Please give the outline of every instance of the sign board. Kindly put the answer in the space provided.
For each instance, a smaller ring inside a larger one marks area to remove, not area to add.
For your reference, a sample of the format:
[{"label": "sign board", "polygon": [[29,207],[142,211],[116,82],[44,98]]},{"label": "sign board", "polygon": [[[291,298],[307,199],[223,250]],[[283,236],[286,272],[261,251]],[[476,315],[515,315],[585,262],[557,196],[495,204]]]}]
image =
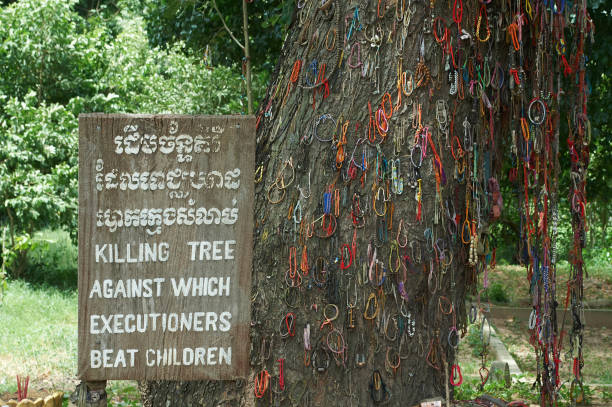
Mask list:
[{"label": "sign board", "polygon": [[221,380],[245,377],[248,371],[254,184],[255,123],[254,117],[235,116],[119,115],[88,114],[79,116],[79,338],[78,373],[81,379],[91,381],[112,379]]}]

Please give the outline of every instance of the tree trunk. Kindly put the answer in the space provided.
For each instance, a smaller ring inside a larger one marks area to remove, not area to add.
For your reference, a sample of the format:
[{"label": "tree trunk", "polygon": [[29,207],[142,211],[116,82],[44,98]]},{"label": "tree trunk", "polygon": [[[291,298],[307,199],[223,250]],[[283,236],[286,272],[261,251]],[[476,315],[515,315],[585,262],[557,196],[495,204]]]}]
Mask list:
[{"label": "tree trunk", "polygon": [[[321,406],[412,405],[425,398],[446,395],[457,363],[454,346],[466,330],[465,296],[491,262],[488,225],[502,210],[496,176],[500,172],[502,152],[517,144],[517,117],[523,83],[529,79],[516,59],[510,36],[503,31],[514,19],[514,5],[455,1],[418,2],[386,0],[374,1],[300,0],[258,119],[251,346],[251,374],[244,383],[147,383],[144,394],[145,405],[280,405]],[[529,51],[531,35],[523,29],[523,42]],[[470,33],[460,39],[459,26]],[[521,89],[507,69],[515,73]]]}]

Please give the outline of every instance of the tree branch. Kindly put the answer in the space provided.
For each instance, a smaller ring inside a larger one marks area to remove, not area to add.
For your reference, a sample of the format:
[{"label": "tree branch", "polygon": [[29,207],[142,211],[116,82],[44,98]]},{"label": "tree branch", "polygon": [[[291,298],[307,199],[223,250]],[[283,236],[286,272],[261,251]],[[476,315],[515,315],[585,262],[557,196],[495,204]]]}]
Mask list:
[{"label": "tree branch", "polygon": [[244,51],[246,66],[246,74],[247,96],[247,100],[248,114],[251,115],[253,114],[252,87],[251,78],[251,66],[249,45],[248,24],[247,0],[243,0],[243,23],[244,45]]},{"label": "tree branch", "polygon": [[212,0],[213,7],[214,7],[220,18],[225,29],[228,33],[234,42],[243,50],[245,49],[245,48],[233,34],[232,32],[226,24],[224,20],[224,18],[217,6],[215,0]]}]

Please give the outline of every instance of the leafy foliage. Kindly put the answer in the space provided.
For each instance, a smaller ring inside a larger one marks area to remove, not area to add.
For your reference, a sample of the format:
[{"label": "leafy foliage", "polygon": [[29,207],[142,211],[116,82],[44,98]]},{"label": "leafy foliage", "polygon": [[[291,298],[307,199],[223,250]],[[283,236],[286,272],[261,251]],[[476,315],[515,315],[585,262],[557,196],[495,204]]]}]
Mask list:
[{"label": "leafy foliage", "polygon": [[208,67],[185,50],[183,43],[176,43],[167,49],[149,48],[142,17],[127,16],[119,18],[120,33],[107,49],[108,68],[101,79],[104,88],[112,98],[104,108],[109,111],[164,113],[192,113],[227,114],[243,111],[242,99],[238,97],[242,92],[242,83],[240,77],[232,67]]},{"label": "leafy foliage", "polygon": [[611,64],[612,46],[608,40],[612,34],[612,2],[601,0],[590,2],[590,12],[596,28],[595,41],[588,50],[589,60],[589,82],[591,89],[591,95],[589,107],[589,114],[592,132],[591,143],[591,160],[589,165],[588,182],[588,195],[590,202],[590,213],[591,229],[590,244],[591,248],[609,249],[612,245],[612,233],[609,232],[610,210],[612,206],[612,120],[609,107],[612,106],[612,78],[609,68]]},{"label": "leafy foliage", "polygon": [[60,1],[54,0],[22,0],[2,9],[0,14],[0,69],[4,73],[0,78],[0,93],[20,98],[35,90],[38,101],[66,103],[74,96],[94,93],[96,85],[95,73],[104,69],[103,54],[97,51],[103,47],[106,36],[104,30],[87,30],[85,22],[72,11],[75,0]]},{"label": "leafy foliage", "polygon": [[[208,45],[213,57],[213,61],[226,65],[232,65],[243,58],[242,50],[230,39],[222,24],[220,17],[213,8],[211,0],[147,0],[145,13],[150,42],[155,46],[169,46],[177,41],[184,41],[189,48],[203,54]],[[249,32],[251,39],[251,58],[255,65],[265,68],[276,63],[281,47],[284,34],[293,13],[294,2],[279,0],[259,0],[248,4],[249,23]],[[242,1],[232,0],[216,0],[217,5],[222,13],[226,23],[236,37],[242,42]]]},{"label": "leafy foliage", "polygon": [[30,238],[34,231],[49,226],[61,225],[76,234],[77,184],[77,123],[74,114],[66,107],[56,104],[38,103],[34,92],[27,94],[23,100],[16,98],[9,99],[5,105],[5,117],[0,126],[0,199],[1,205],[0,221],[9,228],[11,254],[2,256],[8,267],[15,263],[14,273],[17,277],[22,273],[26,254],[35,244]]},{"label": "leafy foliage", "polygon": [[67,212],[76,209],[77,165],[77,125],[74,114],[66,107],[56,104],[37,103],[35,93],[30,93],[22,100],[11,97],[5,105],[6,119],[2,124],[1,130],[3,136],[0,140],[0,195],[7,211],[12,212],[14,227],[31,232],[47,225],[61,223],[67,221]]},{"label": "leafy foliage", "polygon": [[[78,114],[91,111],[116,112],[206,114],[228,114],[244,112],[246,103],[240,71],[237,65],[212,67],[178,41],[164,48],[150,46],[140,0],[124,0],[111,7],[104,4],[86,12],[87,0],[22,0],[0,7],[0,13],[0,111],[0,225],[5,231],[5,251],[2,255],[2,264],[14,277],[35,275],[27,269],[41,264],[39,255],[28,256],[28,252],[40,253],[42,241],[31,237],[44,228],[67,230],[76,243],[77,224],[78,162]],[[266,73],[254,74],[254,88],[256,99],[262,96],[267,80]],[[56,270],[59,277],[68,273],[69,267],[45,264],[51,270]],[[59,261],[62,256],[54,255],[48,258]]]}]

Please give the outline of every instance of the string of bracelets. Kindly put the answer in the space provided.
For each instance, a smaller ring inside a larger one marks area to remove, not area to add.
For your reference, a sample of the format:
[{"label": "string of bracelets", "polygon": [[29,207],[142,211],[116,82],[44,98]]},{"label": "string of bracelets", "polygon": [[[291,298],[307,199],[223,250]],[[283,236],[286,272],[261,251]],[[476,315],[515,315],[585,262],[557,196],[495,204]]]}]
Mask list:
[{"label": "string of bracelets", "polygon": [[[590,127],[586,109],[585,46],[595,31],[584,2],[569,3],[564,0],[452,1],[367,0],[347,2],[336,0],[297,0],[294,25],[285,44],[276,75],[257,116],[256,224],[255,253],[266,253],[254,266],[251,364],[256,367],[255,397],[278,405],[287,400],[293,405],[320,405],[324,375],[338,373],[337,388],[327,390],[350,405],[381,404],[389,402],[414,402],[434,394],[402,393],[406,388],[428,390],[431,382],[446,383],[437,393],[449,395],[464,382],[456,350],[469,322],[479,324],[483,345],[480,370],[481,388],[488,382],[489,303],[488,298],[489,274],[495,270],[496,250],[490,227],[505,210],[499,180],[505,178],[514,186],[518,200],[511,203],[520,213],[520,257],[526,268],[533,308],[529,328],[537,362],[536,383],[543,405],[556,405],[561,385],[560,368],[571,366],[573,396],[582,397],[583,276],[585,271],[582,256],[586,224],[586,173],[589,160]],[[571,160],[571,211],[574,237],[570,260],[572,265],[563,306],[571,318],[557,321],[557,254],[559,157],[561,121],[567,121],[567,145]],[[282,307],[271,306],[275,298],[282,298]],[[467,307],[464,301],[468,294],[474,299]]]}]

